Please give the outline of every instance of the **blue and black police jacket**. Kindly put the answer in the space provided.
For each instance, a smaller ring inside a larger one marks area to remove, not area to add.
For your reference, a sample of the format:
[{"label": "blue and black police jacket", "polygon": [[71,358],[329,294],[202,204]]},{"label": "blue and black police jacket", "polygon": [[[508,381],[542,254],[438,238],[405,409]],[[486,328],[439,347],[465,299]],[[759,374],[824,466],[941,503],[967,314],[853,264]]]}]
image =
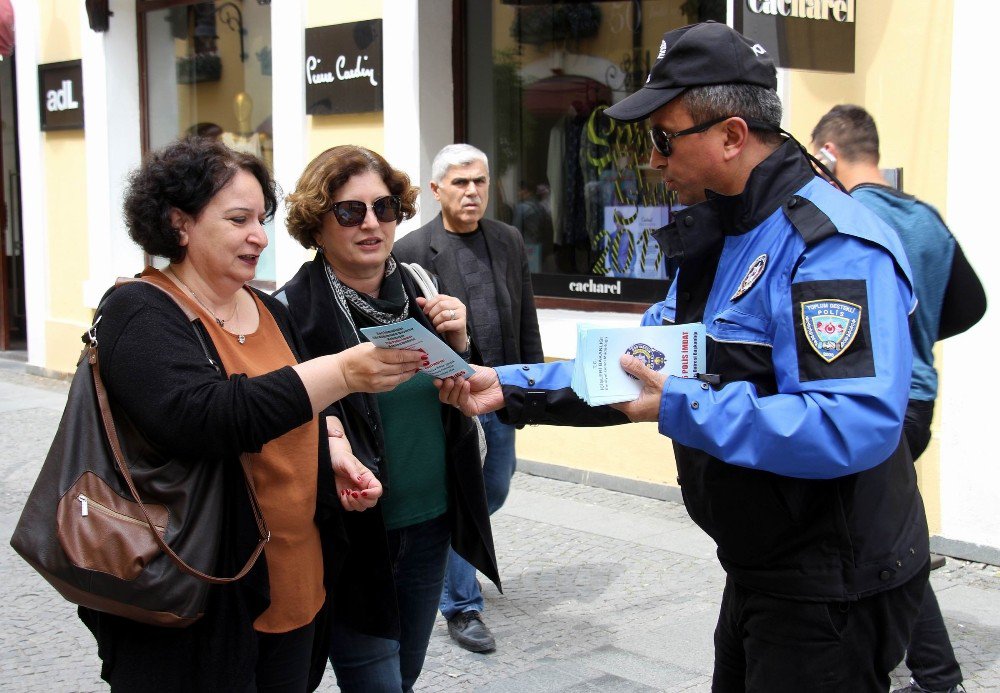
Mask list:
[{"label": "blue and black police jacket", "polygon": [[[690,516],[717,542],[719,560],[732,578],[744,586],[793,599],[851,600],[903,584],[923,568],[929,558],[927,526],[910,455],[901,433],[910,380],[912,351],[907,320],[916,305],[906,258],[895,233],[862,205],[816,176],[794,142],[786,142],[754,169],[743,192],[733,197],[713,195],[706,202],[684,209],[673,223],[657,233],[662,248],[681,263],[666,300],[646,310],[643,325],[700,322],[706,325],[707,374],[699,378],[668,378],[662,391],[658,430],[673,441],[681,491]],[[507,406],[503,416],[513,424],[609,425],[628,421],[611,407],[588,407],[569,389],[574,363],[565,362],[497,367]]]}]

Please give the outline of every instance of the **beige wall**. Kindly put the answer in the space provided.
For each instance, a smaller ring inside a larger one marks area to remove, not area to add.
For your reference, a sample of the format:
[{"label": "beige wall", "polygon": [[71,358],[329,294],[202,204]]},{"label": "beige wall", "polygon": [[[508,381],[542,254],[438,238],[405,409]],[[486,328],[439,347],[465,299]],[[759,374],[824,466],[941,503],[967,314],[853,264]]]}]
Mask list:
[{"label": "beige wall", "polygon": [[952,14],[951,0],[881,0],[865,4],[863,13],[859,11],[856,30],[856,72],[852,75],[799,71],[792,71],[790,82],[790,131],[805,143],[819,118],[832,106],[841,103],[857,103],[873,114],[879,129],[882,167],[904,167],[904,185],[909,192],[945,211],[948,126],[951,58]]},{"label": "beige wall", "polygon": [[[366,147],[380,153],[384,153],[383,121],[382,112],[361,114],[344,114],[321,116],[307,116],[309,130],[307,155],[310,160],[323,151],[331,147],[344,144],[352,144]],[[307,27],[314,27],[340,24],[382,17],[382,2],[378,0],[367,2],[329,2],[313,0],[308,6]],[[383,47],[386,53],[391,54],[390,47]]]},{"label": "beige wall", "polygon": [[[45,175],[45,189],[44,202],[48,227],[45,231],[48,254],[47,293],[49,298],[45,320],[46,368],[59,372],[73,372],[82,346],[79,338],[89,325],[92,317],[91,311],[83,306],[82,284],[89,276],[87,253],[87,209],[84,129],[43,133],[42,147]],[[39,4],[40,64],[80,59],[82,54],[80,36],[80,14],[76,5],[71,12],[62,0],[41,0]]]}]

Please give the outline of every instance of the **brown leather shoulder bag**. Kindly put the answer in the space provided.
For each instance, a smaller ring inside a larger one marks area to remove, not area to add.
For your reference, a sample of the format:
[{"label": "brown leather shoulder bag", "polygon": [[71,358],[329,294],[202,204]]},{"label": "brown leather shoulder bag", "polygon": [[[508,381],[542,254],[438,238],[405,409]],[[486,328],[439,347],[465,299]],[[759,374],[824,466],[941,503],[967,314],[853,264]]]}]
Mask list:
[{"label": "brown leather shoulder bag", "polygon": [[[99,372],[97,329],[100,316],[83,339],[86,344],[69,390],[67,403],[55,437],[10,541],[14,549],[70,602],[152,625],[187,627],[203,615],[210,585],[238,581],[254,566],[269,536],[257,499],[246,454],[241,457],[243,475],[260,540],[243,567],[234,577],[212,577],[219,552],[224,504],[224,462],[172,458],[157,450],[109,400]],[[214,365],[192,311],[178,303],[188,318],[210,362]]]}]

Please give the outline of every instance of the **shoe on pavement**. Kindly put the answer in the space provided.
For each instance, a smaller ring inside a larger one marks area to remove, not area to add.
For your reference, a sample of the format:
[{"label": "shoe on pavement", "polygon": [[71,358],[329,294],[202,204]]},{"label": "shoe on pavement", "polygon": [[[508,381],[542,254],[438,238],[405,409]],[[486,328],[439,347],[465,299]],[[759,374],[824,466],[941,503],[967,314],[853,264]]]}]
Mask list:
[{"label": "shoe on pavement", "polygon": [[448,630],[450,635],[462,648],[474,652],[482,653],[494,651],[496,646],[494,636],[482,620],[481,614],[477,611],[459,612],[448,620]]},{"label": "shoe on pavement", "polygon": [[930,557],[930,570],[935,570],[944,566],[946,562],[945,556],[940,555],[932,553]]},{"label": "shoe on pavement", "polygon": [[894,690],[890,693],[965,693],[966,691],[965,687],[960,683],[947,689],[939,691],[933,691],[922,687],[915,681],[911,678],[909,685]]}]

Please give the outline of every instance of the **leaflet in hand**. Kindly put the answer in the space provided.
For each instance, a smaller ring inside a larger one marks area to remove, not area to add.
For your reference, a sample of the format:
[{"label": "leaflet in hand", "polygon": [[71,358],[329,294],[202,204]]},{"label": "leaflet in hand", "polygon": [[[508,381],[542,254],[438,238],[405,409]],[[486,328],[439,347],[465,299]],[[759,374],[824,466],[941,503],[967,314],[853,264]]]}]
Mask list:
[{"label": "leaflet in hand", "polygon": [[625,372],[619,364],[620,357],[627,353],[640,359],[649,367],[664,374],[682,377],[694,377],[705,370],[705,327],[700,323],[678,325],[607,328],[583,324],[578,325],[577,353],[571,386],[578,396],[592,406],[596,406],[636,400],[642,388],[641,382]]},{"label": "leaflet in hand", "polygon": [[422,350],[427,354],[430,365],[420,369],[437,379],[460,375],[466,378],[470,377],[475,373],[462,358],[438,337],[413,318],[409,318],[401,322],[377,326],[360,328],[362,332],[376,347],[398,349]]}]

